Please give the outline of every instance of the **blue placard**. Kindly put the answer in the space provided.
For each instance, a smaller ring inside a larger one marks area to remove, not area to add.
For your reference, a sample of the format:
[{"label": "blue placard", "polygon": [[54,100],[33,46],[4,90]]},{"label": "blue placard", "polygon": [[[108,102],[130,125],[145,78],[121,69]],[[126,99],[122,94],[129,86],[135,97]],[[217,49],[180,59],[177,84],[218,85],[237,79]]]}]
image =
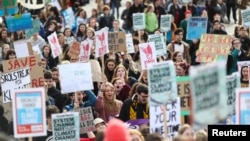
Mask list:
[{"label": "blue placard", "polygon": [[8,7],[7,10],[7,14],[9,15],[13,15],[18,13],[18,7],[16,6],[14,7]]},{"label": "blue placard", "polygon": [[[32,92],[34,93],[30,93],[24,94],[26,93],[21,93],[16,95],[17,102],[23,102],[19,104],[24,104],[24,106],[18,105],[21,107],[16,107],[17,109],[17,116],[16,114],[17,120],[17,125],[22,125],[37,124],[41,124],[43,123],[43,119],[42,113],[43,115],[42,108],[43,107],[38,107],[33,103],[39,102],[39,98],[40,100],[42,97],[40,92]],[[35,106],[30,106],[33,104]],[[26,100],[27,102],[24,101]],[[27,108],[28,107],[30,108]]]},{"label": "blue placard", "polygon": [[21,30],[29,29],[33,27],[32,24],[32,20],[31,15],[30,13],[27,13],[23,14],[19,16],[10,16],[6,17],[6,21],[7,27],[9,32],[13,32]]},{"label": "blue placard", "polygon": [[1,8],[0,11],[0,16],[4,16],[5,11],[4,8]]},{"label": "blue placard", "polygon": [[200,39],[201,35],[206,33],[207,29],[207,22],[208,24],[207,20],[209,20],[205,17],[190,17],[187,24],[187,33],[186,38],[187,40]]}]

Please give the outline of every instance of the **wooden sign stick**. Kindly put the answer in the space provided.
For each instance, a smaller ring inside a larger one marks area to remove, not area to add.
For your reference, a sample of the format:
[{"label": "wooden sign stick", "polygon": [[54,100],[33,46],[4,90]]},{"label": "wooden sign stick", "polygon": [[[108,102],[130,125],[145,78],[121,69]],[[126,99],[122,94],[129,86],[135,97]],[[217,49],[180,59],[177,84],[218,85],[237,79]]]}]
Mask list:
[{"label": "wooden sign stick", "polygon": [[165,105],[162,106],[163,115],[164,127],[165,131],[164,129],[165,133],[164,131],[165,135],[165,139],[168,140],[168,134],[167,121],[167,114],[166,110],[167,110]]},{"label": "wooden sign stick", "polygon": [[139,37],[138,41],[139,39],[139,43],[141,43],[141,39],[140,30],[136,31],[138,32],[138,39]]},{"label": "wooden sign stick", "polygon": [[30,137],[29,136],[28,141],[33,141],[33,139],[34,138]]}]

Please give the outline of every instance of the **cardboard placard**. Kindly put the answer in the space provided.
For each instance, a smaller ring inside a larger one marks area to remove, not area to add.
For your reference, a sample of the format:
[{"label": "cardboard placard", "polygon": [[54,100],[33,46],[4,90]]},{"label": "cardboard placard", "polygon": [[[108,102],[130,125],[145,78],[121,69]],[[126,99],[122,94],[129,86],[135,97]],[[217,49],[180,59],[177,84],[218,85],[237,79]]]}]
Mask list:
[{"label": "cardboard placard", "polygon": [[207,34],[203,34],[200,39],[200,43],[199,48],[196,53],[197,56],[196,61],[199,62],[205,62],[203,63],[214,62],[217,58],[218,56],[222,55],[227,55],[229,54],[232,40],[232,37],[229,35],[225,35]]},{"label": "cardboard placard", "polygon": [[123,52],[127,51],[126,46],[126,36],[125,32],[109,32],[108,35],[109,51],[116,52]]}]

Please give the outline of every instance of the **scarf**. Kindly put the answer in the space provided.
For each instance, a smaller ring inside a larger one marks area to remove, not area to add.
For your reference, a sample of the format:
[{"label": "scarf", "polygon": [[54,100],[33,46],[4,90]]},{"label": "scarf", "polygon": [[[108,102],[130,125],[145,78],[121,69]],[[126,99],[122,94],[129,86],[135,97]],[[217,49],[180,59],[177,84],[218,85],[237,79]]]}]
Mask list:
[{"label": "scarf", "polygon": [[[137,96],[136,94],[132,99],[132,103],[130,107],[130,112],[129,117],[130,115],[130,120],[134,120],[137,119],[137,107],[138,103]],[[147,103],[145,108],[143,110],[143,118],[145,119],[149,119],[149,108],[146,107],[148,107],[148,103]]]}]

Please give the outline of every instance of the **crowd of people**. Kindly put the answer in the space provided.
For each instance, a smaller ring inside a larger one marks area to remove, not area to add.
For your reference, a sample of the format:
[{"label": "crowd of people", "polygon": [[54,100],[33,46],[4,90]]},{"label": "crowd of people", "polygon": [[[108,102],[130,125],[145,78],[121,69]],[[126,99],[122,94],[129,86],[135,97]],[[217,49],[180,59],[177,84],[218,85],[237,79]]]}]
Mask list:
[{"label": "crowd of people", "polygon": [[[121,5],[121,0],[96,0],[97,7],[92,9],[91,13],[87,13],[82,6],[81,0],[67,0],[61,0],[60,3],[63,10],[72,6],[75,16],[75,26],[69,27],[65,24],[65,20],[61,14],[57,7],[49,4],[36,15],[31,16],[39,19],[41,23],[40,32],[33,35],[28,40],[32,46],[38,45],[40,49],[44,68],[44,81],[47,88],[47,94],[50,100],[46,101],[47,132],[47,136],[43,137],[34,137],[33,141],[46,141],[53,135],[52,130],[51,115],[53,114],[73,111],[80,108],[91,106],[95,118],[94,123],[97,131],[79,135],[83,138],[87,138],[98,141],[135,141],[164,141],[163,137],[156,133],[150,133],[149,128],[149,122],[141,126],[139,130],[133,129],[127,129],[120,123],[138,119],[149,119],[149,104],[148,99],[149,95],[147,77],[147,71],[141,68],[139,44],[148,41],[148,35],[153,34],[166,34],[165,38],[167,54],[157,58],[157,62],[172,60],[175,64],[175,68],[177,77],[184,76],[188,76],[190,66],[201,65],[196,60],[196,52],[199,47],[200,39],[190,40],[186,40],[187,28],[187,20],[193,16],[208,17],[207,34],[232,35],[232,45],[227,62],[227,74],[229,75],[237,71],[237,61],[250,61],[250,47],[249,28],[242,26],[241,17],[237,16],[237,10],[245,10],[247,4],[238,3],[234,0],[193,0],[186,4],[179,0],[141,0],[127,1],[125,10],[120,14],[118,9]],[[104,71],[105,81],[101,83],[97,82],[93,82],[94,86],[94,90],[80,91],[62,95],[58,65],[63,64],[79,62],[79,57],[68,55],[68,51],[74,41],[81,42],[88,39],[95,41],[95,32],[105,27],[109,27],[109,32],[124,32],[132,34],[133,38],[133,43],[135,52],[129,54],[125,52],[110,52],[104,55],[104,64],[102,64],[101,58],[95,58],[95,44],[93,45],[89,59],[97,59]],[[16,53],[14,49],[14,42],[19,40],[26,39],[24,31],[17,31],[13,33],[9,33],[3,17],[3,21],[0,27],[0,46],[2,50],[1,59],[4,60],[16,59]],[[181,126],[177,136],[173,138],[173,141],[207,141],[207,131],[203,129],[195,132],[187,119],[184,125]],[[0,108],[0,131],[11,136],[13,135],[13,124],[11,120],[4,117],[4,110],[2,106]],[[50,34],[56,32],[62,51],[60,56],[53,58],[51,48],[47,38]],[[145,13],[145,30],[134,31],[132,13]],[[171,30],[165,33],[160,28],[161,15],[172,14]],[[241,70],[241,87],[249,87],[249,78],[248,67],[243,66]],[[238,23],[233,34],[228,33],[225,24],[231,24],[231,10],[233,17],[234,23]],[[111,132],[115,132],[120,139],[115,138]],[[25,12],[22,9],[18,12]]]}]

